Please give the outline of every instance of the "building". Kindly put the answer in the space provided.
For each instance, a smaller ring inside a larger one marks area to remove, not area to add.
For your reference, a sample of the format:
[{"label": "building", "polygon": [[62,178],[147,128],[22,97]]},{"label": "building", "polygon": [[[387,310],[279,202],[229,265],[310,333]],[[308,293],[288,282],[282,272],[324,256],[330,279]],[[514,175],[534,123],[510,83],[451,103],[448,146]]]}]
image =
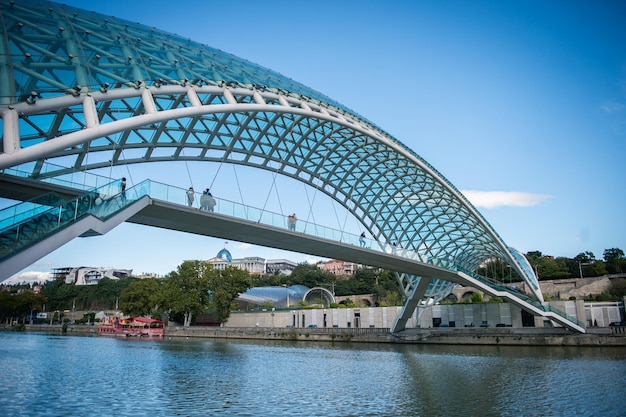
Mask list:
[{"label": "building", "polygon": [[258,274],[262,275],[265,274],[265,259],[258,257],[243,257],[245,258],[233,259],[231,265],[247,271],[252,274]]},{"label": "building", "polygon": [[326,262],[320,262],[318,266],[325,271],[330,272],[336,275],[351,275],[355,273],[359,269],[364,266],[359,264],[344,261],[336,260],[330,260]]},{"label": "building", "polygon": [[295,262],[285,259],[266,260],[260,257],[255,257],[233,258],[230,252],[225,248],[220,250],[216,256],[206,261],[216,269],[222,270],[229,266],[236,267],[247,271],[252,274],[257,274],[261,275],[268,274],[272,275],[277,273],[280,274],[289,275],[297,265]]},{"label": "building", "polygon": [[272,275],[276,274],[281,275],[290,275],[297,265],[298,264],[294,262],[286,259],[275,259],[266,261],[265,274]]},{"label": "building", "polygon": [[57,268],[53,270],[53,276],[56,278],[64,278],[65,284],[84,285],[96,285],[101,279],[106,278],[117,280],[121,278],[125,278],[132,275],[132,269],[121,269],[97,267],[66,267],[62,268]]},{"label": "building", "polygon": [[238,259],[233,259],[231,253],[226,248],[220,250],[216,256],[206,261],[208,263],[212,265],[214,269],[222,270],[229,266],[236,267],[247,271],[252,274],[265,274],[265,259],[260,257],[246,257]]}]

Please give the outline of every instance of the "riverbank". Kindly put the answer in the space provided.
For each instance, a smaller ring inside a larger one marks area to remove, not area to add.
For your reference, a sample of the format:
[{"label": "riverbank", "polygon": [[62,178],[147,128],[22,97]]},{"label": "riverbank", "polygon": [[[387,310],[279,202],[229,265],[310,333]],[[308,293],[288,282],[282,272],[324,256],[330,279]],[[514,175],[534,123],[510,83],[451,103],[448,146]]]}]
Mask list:
[{"label": "riverbank", "polygon": [[[244,327],[236,328],[195,326],[191,327],[170,326],[165,328],[165,337],[176,338],[201,338],[308,341],[374,343],[427,344],[466,345],[539,346],[585,346],[626,347],[626,333],[616,333],[609,328],[592,328],[585,334],[574,333],[562,328],[445,328],[411,329],[398,333],[390,333],[385,329],[365,328],[258,328]],[[92,325],[54,325],[38,324],[30,325],[26,324],[17,328],[6,325],[0,326],[0,330],[16,330],[64,334],[97,335],[97,327]]]}]

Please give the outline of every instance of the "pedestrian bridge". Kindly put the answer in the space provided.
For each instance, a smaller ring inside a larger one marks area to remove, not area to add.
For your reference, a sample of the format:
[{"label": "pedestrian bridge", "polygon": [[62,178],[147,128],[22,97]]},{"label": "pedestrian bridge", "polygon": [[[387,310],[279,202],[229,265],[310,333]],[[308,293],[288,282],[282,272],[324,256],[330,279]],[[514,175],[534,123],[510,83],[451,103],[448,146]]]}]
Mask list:
[{"label": "pedestrian bridge", "polygon": [[[365,238],[365,247],[360,243],[360,236],[306,221],[299,221],[295,230],[290,230],[285,215],[219,198],[213,212],[186,205],[187,189],[146,180],[121,193],[111,193],[119,188],[118,181],[110,181],[88,191],[52,183],[44,183],[6,174],[1,180],[4,197],[38,195],[34,199],[0,211],[0,282],[76,237],[103,235],[125,221],[150,226],[243,242],[330,258],[340,259],[403,273],[418,277],[413,284],[413,303],[408,303],[395,320],[392,332],[402,331],[432,282],[438,279],[476,288],[493,296],[498,296],[534,314],[545,317],[575,331],[585,332],[584,325],[560,311],[548,308],[529,297],[512,290],[499,283],[455,265],[435,258],[423,259],[416,252],[399,248],[388,243]],[[56,190],[42,196],[38,194],[45,188]]]},{"label": "pedestrian bridge", "polygon": [[[0,100],[2,192],[26,202],[5,218],[1,231],[2,274],[18,270],[50,247],[56,247],[77,236],[105,233],[123,220],[352,261],[394,270],[407,299],[393,329],[403,329],[407,319],[424,300],[441,301],[460,281],[520,304],[526,310],[552,318],[554,313],[546,310],[536,276],[523,254],[508,245],[457,188],[413,150],[369,120],[327,96],[281,74],[225,52],[151,27],[44,0],[0,1],[0,57]],[[63,186],[59,181],[105,168],[111,169],[164,162],[240,165],[294,181],[331,199],[353,216],[372,239],[361,249],[355,236],[311,223],[298,222],[296,231],[286,230],[284,215],[222,200],[213,214],[186,208],[184,190],[150,181],[140,182],[126,191],[126,200],[111,192],[112,184],[94,184],[89,190],[73,179]],[[484,262],[497,258],[503,260],[528,286],[530,297],[514,294],[474,272]],[[584,331],[584,327],[556,313],[553,319],[577,331]],[[381,85],[352,85],[366,94]],[[28,198],[17,196],[32,193]]]}]

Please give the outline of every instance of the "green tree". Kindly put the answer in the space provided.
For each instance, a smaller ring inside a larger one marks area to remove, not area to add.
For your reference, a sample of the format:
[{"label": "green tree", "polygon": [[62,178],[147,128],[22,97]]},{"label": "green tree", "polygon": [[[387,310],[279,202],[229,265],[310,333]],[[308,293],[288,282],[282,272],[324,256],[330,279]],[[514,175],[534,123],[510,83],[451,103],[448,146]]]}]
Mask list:
[{"label": "green tree", "polygon": [[296,266],[290,275],[289,280],[294,284],[300,284],[312,288],[325,285],[336,280],[336,275],[322,269],[315,265],[311,265],[306,263],[303,263]]},{"label": "green tree", "polygon": [[210,268],[208,275],[208,288],[210,288],[210,307],[215,317],[219,323],[225,323],[230,315],[232,304],[239,294],[244,292],[252,286],[252,281],[249,272],[232,266],[228,266],[222,270]]},{"label": "green tree", "polygon": [[590,263],[594,261],[595,261],[595,257],[593,253],[594,252],[586,251],[582,253],[580,253],[574,257],[574,260],[578,262],[585,263]]},{"label": "green tree", "polygon": [[395,273],[385,270],[380,272],[379,271],[372,293],[375,301],[375,305],[380,306],[387,306],[402,305],[404,297],[397,279]]},{"label": "green tree", "polygon": [[626,261],[623,250],[616,248],[611,248],[609,249],[605,249],[603,255],[608,273],[614,274],[617,273],[622,273],[626,268]]},{"label": "green tree", "polygon": [[564,278],[570,277],[570,271],[567,263],[568,259],[566,258],[560,258],[554,259],[548,256],[544,256],[536,261],[537,262],[536,266],[539,278],[539,279],[544,280]]},{"label": "green tree", "polygon": [[133,316],[151,316],[155,313],[159,303],[162,298],[160,280],[150,278],[133,282],[123,290],[120,296],[120,308],[125,314]]},{"label": "green tree", "polygon": [[164,307],[168,309],[174,314],[181,313],[184,317],[184,321],[183,325],[186,327],[190,326],[192,319],[195,315],[206,311],[209,303],[209,272],[213,269],[209,264],[199,261],[184,261],[176,270],[169,273],[163,285],[163,299]]},{"label": "green tree", "polygon": [[534,262],[543,257],[543,255],[541,251],[528,251],[525,256],[532,265],[534,265]]},{"label": "green tree", "polygon": [[481,293],[477,292],[473,292],[470,298],[470,302],[473,303],[481,303],[483,302],[483,298]]},{"label": "green tree", "polygon": [[45,297],[40,294],[36,294],[31,291],[24,291],[18,294],[12,294],[4,293],[0,294],[0,317],[2,320],[21,319],[25,322],[32,311],[33,314],[43,311],[42,310],[43,305],[46,301]]},{"label": "green tree", "polygon": [[603,253],[603,257],[606,263],[607,262],[608,262],[615,259],[623,259],[624,257],[624,251],[618,248],[611,248],[609,249],[605,249]]}]

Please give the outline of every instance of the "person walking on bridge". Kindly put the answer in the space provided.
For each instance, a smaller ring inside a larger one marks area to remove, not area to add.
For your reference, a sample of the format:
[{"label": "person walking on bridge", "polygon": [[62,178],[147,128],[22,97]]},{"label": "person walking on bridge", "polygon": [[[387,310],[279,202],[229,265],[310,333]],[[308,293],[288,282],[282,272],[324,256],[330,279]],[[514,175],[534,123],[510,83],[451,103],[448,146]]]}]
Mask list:
[{"label": "person walking on bridge", "polygon": [[195,194],[193,188],[194,187],[189,187],[186,194],[187,194],[188,206],[191,207],[193,206],[195,199]]},{"label": "person walking on bridge", "polygon": [[124,201],[126,200],[126,196],[125,192],[126,188],[126,178],[124,177],[122,177],[120,185],[120,197],[122,201]]},{"label": "person walking on bridge", "polygon": [[366,235],[363,231],[359,238],[359,241],[360,247],[365,247],[366,245],[366,240],[365,242]]}]

